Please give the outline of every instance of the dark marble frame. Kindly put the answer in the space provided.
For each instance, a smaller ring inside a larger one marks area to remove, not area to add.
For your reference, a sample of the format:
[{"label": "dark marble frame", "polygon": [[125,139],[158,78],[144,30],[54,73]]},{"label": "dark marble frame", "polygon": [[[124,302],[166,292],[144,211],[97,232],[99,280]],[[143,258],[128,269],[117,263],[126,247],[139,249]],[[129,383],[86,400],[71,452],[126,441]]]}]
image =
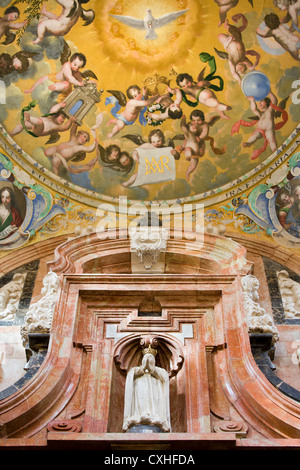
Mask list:
[{"label": "dark marble frame", "polygon": [[279,285],[277,275],[277,271],[285,270],[288,272],[291,279],[299,283],[300,283],[300,275],[292,271],[285,266],[282,265],[267,257],[262,257],[266,274],[270,296],[272,307],[272,311],[275,324],[300,325],[300,318],[296,318],[292,319],[285,317],[283,305]]}]

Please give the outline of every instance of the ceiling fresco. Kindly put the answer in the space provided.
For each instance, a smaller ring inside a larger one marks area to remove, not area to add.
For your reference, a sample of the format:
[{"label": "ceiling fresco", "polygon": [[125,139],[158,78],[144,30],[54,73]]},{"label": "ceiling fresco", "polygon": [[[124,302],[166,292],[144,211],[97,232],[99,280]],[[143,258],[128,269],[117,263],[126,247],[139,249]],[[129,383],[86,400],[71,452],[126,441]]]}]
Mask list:
[{"label": "ceiling fresco", "polygon": [[0,116],[2,132],[15,149],[20,150],[32,167],[41,170],[53,180],[109,200],[123,196],[139,201],[205,199],[237,185],[271,165],[297,136],[300,111],[297,96],[300,38],[298,19],[300,1],[260,0],[160,0],[44,0],[0,0],[0,79],[4,85]]}]

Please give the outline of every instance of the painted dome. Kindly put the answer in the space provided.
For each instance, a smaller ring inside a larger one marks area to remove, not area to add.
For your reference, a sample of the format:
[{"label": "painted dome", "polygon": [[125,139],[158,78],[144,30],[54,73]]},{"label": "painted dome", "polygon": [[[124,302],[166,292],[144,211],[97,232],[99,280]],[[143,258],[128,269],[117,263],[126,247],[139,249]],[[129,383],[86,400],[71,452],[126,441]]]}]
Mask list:
[{"label": "painted dome", "polygon": [[[300,36],[295,8],[286,1],[260,0],[209,0],[202,2],[195,0],[96,0],[56,0],[23,2],[2,0],[0,9],[1,23],[0,65],[2,102],[0,113],[2,136],[11,152],[16,154],[31,175],[42,174],[45,182],[53,187],[65,188],[87,200],[115,200],[121,196],[144,202],[201,200],[207,203],[226,196],[240,184],[258,184],[260,173],[278,159],[297,135],[299,116],[297,93]],[[251,96],[251,90],[260,88],[258,97]]]}]

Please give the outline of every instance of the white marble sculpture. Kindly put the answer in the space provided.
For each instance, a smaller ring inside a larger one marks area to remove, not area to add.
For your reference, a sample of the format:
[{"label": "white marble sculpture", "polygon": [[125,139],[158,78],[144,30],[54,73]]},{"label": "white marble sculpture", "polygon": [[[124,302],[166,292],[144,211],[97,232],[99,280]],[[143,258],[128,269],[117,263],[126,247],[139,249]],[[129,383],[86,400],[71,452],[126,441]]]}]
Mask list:
[{"label": "white marble sculpture", "polygon": [[21,335],[24,348],[26,346],[29,333],[49,333],[51,328],[53,315],[57,297],[57,293],[59,285],[59,278],[55,272],[49,272],[43,279],[43,287],[41,291],[42,296],[40,300],[30,306],[24,320],[24,324],[21,328]]},{"label": "white marble sculpture", "polygon": [[156,351],[150,347],[143,349],[143,357],[141,365],[130,369],[127,375],[125,390],[125,401],[124,412],[123,431],[129,430],[132,426],[139,425],[153,425],[159,427],[165,432],[170,432],[169,388],[169,376],[166,370],[155,365],[155,359]]},{"label": "white marble sculpture", "polygon": [[291,318],[300,317],[300,284],[293,280],[289,277],[289,273],[285,270],[281,270],[280,272],[277,272],[278,282],[280,290],[284,311],[284,313],[287,318]]},{"label": "white marble sculpture", "polygon": [[161,254],[165,252],[167,243],[168,235],[168,230],[164,228],[160,227],[153,227],[145,226],[143,227],[139,227],[136,229],[131,230],[130,234],[131,244],[131,252],[136,253],[140,263],[144,266],[145,270],[151,270],[152,267],[155,266],[159,259]]},{"label": "white marble sculpture", "polygon": [[20,300],[23,290],[24,284],[26,277],[26,273],[16,273],[11,281],[3,286],[0,290],[0,320],[10,321],[15,319],[15,316],[17,312]]},{"label": "white marble sculpture", "polygon": [[245,310],[246,308],[248,331],[250,333],[268,333],[273,335],[273,343],[277,342],[279,338],[278,331],[274,323],[273,319],[270,315],[266,313],[265,309],[260,306],[258,302],[259,298],[259,294],[258,292],[259,286],[259,282],[257,278],[253,275],[247,275],[242,278],[242,282]]}]

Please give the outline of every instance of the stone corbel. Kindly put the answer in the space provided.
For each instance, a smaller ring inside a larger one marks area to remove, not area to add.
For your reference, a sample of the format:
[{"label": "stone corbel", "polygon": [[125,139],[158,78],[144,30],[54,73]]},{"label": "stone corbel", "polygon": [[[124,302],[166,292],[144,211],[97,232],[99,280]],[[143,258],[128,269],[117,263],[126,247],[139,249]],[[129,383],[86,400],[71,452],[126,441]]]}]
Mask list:
[{"label": "stone corbel", "polygon": [[141,226],[134,230],[132,230],[130,234],[131,261],[132,267],[132,272],[163,272],[164,266],[165,253],[167,246],[168,230],[162,227]]}]

